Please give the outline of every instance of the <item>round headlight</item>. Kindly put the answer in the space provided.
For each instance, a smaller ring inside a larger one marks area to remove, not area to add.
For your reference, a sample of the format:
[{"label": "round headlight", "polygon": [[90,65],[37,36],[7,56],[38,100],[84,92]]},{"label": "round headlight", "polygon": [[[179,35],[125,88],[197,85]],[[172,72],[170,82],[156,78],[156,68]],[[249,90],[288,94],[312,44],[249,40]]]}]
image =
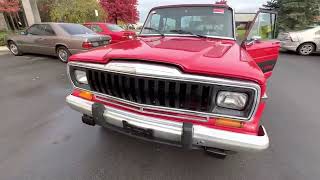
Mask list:
[{"label": "round headlight", "polygon": [[78,83],[83,84],[88,84],[87,76],[85,71],[77,70],[74,71],[75,77]]},{"label": "round headlight", "polygon": [[239,110],[243,110],[245,107],[247,103],[248,99],[248,95],[244,93],[231,92],[225,91],[220,91],[218,94],[217,99],[216,101],[218,106],[221,107],[231,109]]}]

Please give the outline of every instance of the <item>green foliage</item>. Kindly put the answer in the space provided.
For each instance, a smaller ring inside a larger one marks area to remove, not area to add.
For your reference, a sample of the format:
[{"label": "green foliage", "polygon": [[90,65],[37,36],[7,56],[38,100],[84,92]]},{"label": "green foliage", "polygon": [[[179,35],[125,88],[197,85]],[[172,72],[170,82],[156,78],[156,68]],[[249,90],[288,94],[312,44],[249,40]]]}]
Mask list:
[{"label": "green foliage", "polygon": [[268,9],[277,10],[279,14],[278,18],[279,28],[282,30],[293,30],[302,29],[314,24],[315,22],[315,17],[319,15],[320,13],[320,1],[318,0],[272,0],[268,2],[267,3],[267,4],[263,6]]},{"label": "green foliage", "polygon": [[[100,21],[104,19],[105,15],[105,14],[104,10],[100,7],[99,2],[96,1],[98,0],[67,0],[69,1],[63,0],[55,0],[54,4],[51,6],[50,15],[52,21],[63,22],[78,23],[82,23],[90,21]],[[97,18],[95,15],[95,9],[99,11],[99,15]]]},{"label": "green foliage", "polygon": [[8,32],[6,31],[0,31],[0,46],[4,46],[5,44],[5,38],[8,34]]}]

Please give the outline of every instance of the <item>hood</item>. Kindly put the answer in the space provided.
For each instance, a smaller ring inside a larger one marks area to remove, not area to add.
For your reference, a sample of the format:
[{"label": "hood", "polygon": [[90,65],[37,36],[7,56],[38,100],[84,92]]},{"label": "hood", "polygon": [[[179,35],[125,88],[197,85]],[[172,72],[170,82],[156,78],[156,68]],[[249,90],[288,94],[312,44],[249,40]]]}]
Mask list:
[{"label": "hood", "polygon": [[225,77],[254,81],[260,84],[263,84],[265,80],[264,75],[258,66],[238,44],[233,40],[211,39],[207,39],[191,37],[150,37],[148,38],[141,38],[134,40],[122,42],[108,46],[104,48],[100,48],[87,52],[71,56],[69,60],[74,61],[88,62],[105,64],[112,60],[122,59],[133,60],[139,60],[164,63],[174,65],[178,67],[186,73]]}]

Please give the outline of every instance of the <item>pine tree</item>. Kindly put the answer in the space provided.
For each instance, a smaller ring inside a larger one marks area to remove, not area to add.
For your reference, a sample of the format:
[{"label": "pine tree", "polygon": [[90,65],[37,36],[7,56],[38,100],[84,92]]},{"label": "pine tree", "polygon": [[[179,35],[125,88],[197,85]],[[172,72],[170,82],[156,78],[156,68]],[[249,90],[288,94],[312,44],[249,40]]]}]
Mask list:
[{"label": "pine tree", "polygon": [[274,10],[278,11],[278,18],[279,28],[283,30],[293,30],[306,28],[306,27],[311,25],[314,24],[315,17],[320,14],[319,13],[320,1],[318,0],[270,0],[263,6],[267,9]]}]

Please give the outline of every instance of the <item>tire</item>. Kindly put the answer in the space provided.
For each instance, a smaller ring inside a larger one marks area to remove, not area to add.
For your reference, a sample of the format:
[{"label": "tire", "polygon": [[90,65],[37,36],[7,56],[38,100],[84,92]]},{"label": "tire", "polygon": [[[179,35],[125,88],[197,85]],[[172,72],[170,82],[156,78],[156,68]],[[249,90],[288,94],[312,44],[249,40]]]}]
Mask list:
[{"label": "tire", "polygon": [[58,47],[57,47],[56,51],[56,55],[61,62],[66,63],[67,63],[69,58],[71,55],[70,51],[64,46],[60,46]]},{"label": "tire", "polygon": [[297,51],[298,53],[299,54],[303,56],[307,56],[311,54],[315,51],[316,47],[313,43],[304,43],[300,45]]},{"label": "tire", "polygon": [[11,41],[8,42],[8,47],[11,53],[15,56],[21,56],[22,54],[21,50],[19,48],[16,44],[15,42]]}]

